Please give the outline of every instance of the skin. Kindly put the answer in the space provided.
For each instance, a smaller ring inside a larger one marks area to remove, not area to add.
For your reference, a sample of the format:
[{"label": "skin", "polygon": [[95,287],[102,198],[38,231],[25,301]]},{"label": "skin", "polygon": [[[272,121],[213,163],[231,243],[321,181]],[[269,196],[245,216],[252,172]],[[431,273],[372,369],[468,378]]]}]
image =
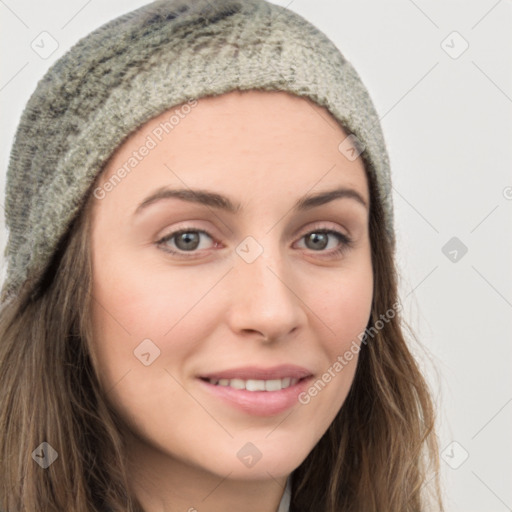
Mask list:
[{"label": "skin", "polygon": [[[347,397],[356,370],[357,354],[306,406],[298,402],[292,408],[273,416],[258,416],[236,409],[206,391],[197,378],[200,374],[249,365],[265,367],[288,363],[306,367],[317,379],[347,351],[367,325],[371,308],[373,281],[368,223],[369,191],[362,158],[350,161],[337,148],[347,136],[327,110],[308,100],[284,92],[238,91],[202,99],[110,192],[93,197],[91,235],[93,270],[93,346],[98,362],[97,371],[111,403],[128,426],[130,439],[130,482],[146,512],[180,511],[217,512],[228,510],[276,512],[289,474],[300,465],[327,429]],[[175,198],[162,199],[133,214],[149,194],[164,186],[171,188],[207,189],[227,196],[241,207],[236,214]],[[143,125],[118,148],[96,184],[101,188],[172,112],[174,108]],[[341,187],[356,190],[367,206],[350,197],[339,198],[301,213],[291,209],[300,197]],[[158,245],[159,240],[183,227],[209,232],[201,235],[199,247],[175,257],[163,248],[179,250],[177,237]],[[332,229],[353,240],[349,247],[332,234],[325,249],[309,242],[307,235],[320,228]],[[156,344],[161,354],[147,367],[133,353],[145,338]],[[248,235],[254,238],[264,251],[249,264],[235,250]],[[236,453],[250,441],[263,456],[252,468],[242,464]]]}]

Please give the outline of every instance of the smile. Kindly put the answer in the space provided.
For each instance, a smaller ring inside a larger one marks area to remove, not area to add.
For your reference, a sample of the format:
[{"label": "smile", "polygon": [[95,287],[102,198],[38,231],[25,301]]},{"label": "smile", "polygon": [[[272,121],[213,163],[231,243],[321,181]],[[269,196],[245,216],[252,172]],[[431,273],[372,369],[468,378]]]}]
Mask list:
[{"label": "smile", "polygon": [[221,404],[228,407],[237,409],[243,413],[256,416],[267,417],[282,413],[299,404],[298,397],[310,384],[313,379],[313,372],[301,366],[286,364],[272,367],[241,367],[216,371],[198,376],[198,381],[202,390]]}]

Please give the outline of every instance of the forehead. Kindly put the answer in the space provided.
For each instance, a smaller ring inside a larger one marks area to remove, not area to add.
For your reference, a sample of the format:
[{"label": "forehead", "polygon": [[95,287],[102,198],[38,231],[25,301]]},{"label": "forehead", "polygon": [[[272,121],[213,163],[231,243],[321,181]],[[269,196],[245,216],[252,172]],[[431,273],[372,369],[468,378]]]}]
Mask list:
[{"label": "forehead", "polygon": [[[144,124],[118,148],[106,166],[100,181],[106,182],[122,169],[123,181],[129,182],[136,188],[167,184],[195,187],[207,183],[220,189],[228,187],[254,196],[274,189],[284,191],[300,188],[302,193],[316,184],[353,186],[368,200],[366,175],[361,157],[351,161],[346,156],[346,132],[328,111],[306,98],[279,91],[250,90],[246,91],[233,91],[217,96],[200,98],[197,102],[175,106]],[[340,151],[340,143],[345,151]]]}]

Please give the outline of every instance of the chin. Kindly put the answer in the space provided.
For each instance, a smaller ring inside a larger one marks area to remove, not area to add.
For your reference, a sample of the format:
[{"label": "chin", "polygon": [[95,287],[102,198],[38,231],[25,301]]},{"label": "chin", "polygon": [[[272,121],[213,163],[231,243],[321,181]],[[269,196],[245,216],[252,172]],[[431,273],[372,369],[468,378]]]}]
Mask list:
[{"label": "chin", "polygon": [[[263,435],[259,440],[235,441],[231,444],[237,446],[233,449],[228,449],[219,454],[211,454],[215,462],[209,470],[225,477],[228,473],[230,479],[253,480],[267,480],[271,477],[273,478],[286,477],[296,469],[306,458],[313,446],[306,446],[297,439],[289,438],[287,442],[283,440],[283,436],[276,436],[276,440],[265,439]],[[245,439],[251,439],[250,435]],[[268,430],[264,434],[268,435]]]}]

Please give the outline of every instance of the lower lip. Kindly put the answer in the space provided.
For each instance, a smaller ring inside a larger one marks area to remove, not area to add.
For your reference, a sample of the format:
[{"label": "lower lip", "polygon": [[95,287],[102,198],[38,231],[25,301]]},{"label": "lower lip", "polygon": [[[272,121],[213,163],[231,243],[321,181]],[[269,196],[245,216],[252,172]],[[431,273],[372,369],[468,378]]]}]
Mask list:
[{"label": "lower lip", "polygon": [[254,391],[240,390],[226,386],[221,386],[212,384],[204,380],[198,379],[202,386],[210,393],[224,401],[230,405],[248,414],[260,416],[273,416],[283,412],[289,409],[298,403],[298,395],[306,390],[312,377],[308,377],[299,381],[294,385],[278,391]]}]

